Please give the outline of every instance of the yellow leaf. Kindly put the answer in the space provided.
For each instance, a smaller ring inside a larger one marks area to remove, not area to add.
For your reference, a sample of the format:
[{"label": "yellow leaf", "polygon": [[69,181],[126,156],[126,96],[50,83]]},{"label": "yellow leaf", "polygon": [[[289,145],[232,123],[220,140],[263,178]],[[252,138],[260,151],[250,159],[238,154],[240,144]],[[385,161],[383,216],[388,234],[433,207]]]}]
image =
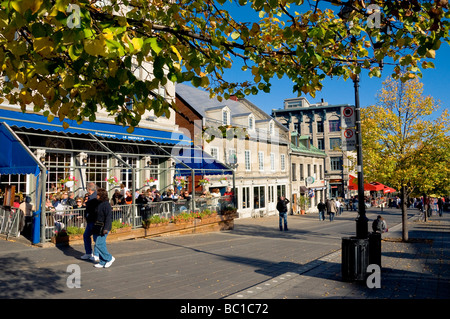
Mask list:
[{"label": "yellow leaf", "polygon": [[171,47],[172,51],[176,54],[179,60],[180,63],[182,60],[182,58],[179,52],[176,48],[176,47],[172,45]]},{"label": "yellow leaf", "polygon": [[52,53],[54,49],[54,45],[51,39],[47,37],[39,37],[41,38],[36,38],[34,42],[34,46],[35,52],[41,55],[42,56],[48,56]]},{"label": "yellow leaf", "polygon": [[84,48],[86,52],[90,55],[95,56],[101,55],[102,56],[106,56],[106,54],[107,54],[105,50],[106,46],[104,39],[96,39],[92,40],[85,40],[83,44],[84,44]]},{"label": "yellow leaf", "polygon": [[63,122],[63,128],[65,129],[69,128],[69,124],[65,122]]}]

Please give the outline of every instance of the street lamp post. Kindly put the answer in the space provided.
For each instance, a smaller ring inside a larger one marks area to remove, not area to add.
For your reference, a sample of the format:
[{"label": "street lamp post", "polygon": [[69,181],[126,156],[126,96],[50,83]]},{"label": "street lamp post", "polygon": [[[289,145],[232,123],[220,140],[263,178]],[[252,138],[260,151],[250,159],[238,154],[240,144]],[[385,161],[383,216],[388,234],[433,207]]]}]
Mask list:
[{"label": "street lamp post", "polygon": [[357,167],[358,189],[358,216],[356,219],[356,237],[360,239],[368,238],[368,220],[366,216],[366,210],[364,196],[364,185],[363,170],[362,147],[361,122],[360,106],[359,95],[359,75],[357,74],[354,79],[355,99],[355,112],[356,136],[357,158]]}]

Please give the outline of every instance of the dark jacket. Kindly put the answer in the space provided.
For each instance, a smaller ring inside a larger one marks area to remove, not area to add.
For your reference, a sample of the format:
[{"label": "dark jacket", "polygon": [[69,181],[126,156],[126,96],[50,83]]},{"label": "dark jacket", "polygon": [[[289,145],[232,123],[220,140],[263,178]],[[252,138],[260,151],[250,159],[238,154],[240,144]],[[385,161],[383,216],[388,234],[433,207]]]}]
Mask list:
[{"label": "dark jacket", "polygon": [[326,210],[326,206],[325,203],[321,202],[317,205],[318,210],[320,211],[324,211]]},{"label": "dark jacket", "polygon": [[98,205],[97,194],[97,192],[95,192],[91,195],[89,195],[88,200],[86,203],[85,217],[88,224],[89,223],[94,223],[96,220],[96,209]]},{"label": "dark jacket", "polygon": [[109,201],[104,201],[99,203],[97,207],[97,221],[104,223],[104,230],[111,231],[112,227],[112,209],[110,204]]},{"label": "dark jacket", "polygon": [[279,200],[277,204],[276,208],[280,213],[284,213],[287,212],[287,205],[289,202],[288,198],[283,200]]}]

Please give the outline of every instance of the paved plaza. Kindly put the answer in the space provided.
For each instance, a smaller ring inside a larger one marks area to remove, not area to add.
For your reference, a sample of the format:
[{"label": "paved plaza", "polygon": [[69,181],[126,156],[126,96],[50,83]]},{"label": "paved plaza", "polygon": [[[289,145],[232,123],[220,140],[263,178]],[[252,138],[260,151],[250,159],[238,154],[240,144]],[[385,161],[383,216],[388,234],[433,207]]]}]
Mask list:
[{"label": "paved plaza", "polygon": [[[390,299],[450,299],[450,215],[445,212],[443,217],[434,216],[426,223],[418,222],[416,216],[409,219],[409,243],[401,243],[401,224],[391,227],[388,233],[383,234],[381,288],[369,288],[365,282],[346,282],[341,279],[341,236],[331,232],[332,227],[344,226],[355,218],[349,212],[345,212],[333,222],[321,222],[310,216],[289,216],[289,232],[279,232],[276,217],[236,220],[234,230],[214,233],[132,240],[108,243],[108,248],[116,259],[112,267],[105,269],[96,269],[91,262],[80,260],[84,250],[82,245],[66,246],[32,247],[19,240],[11,241],[0,237],[0,299],[130,299],[229,300],[233,301],[299,299],[363,299],[367,300]],[[75,269],[80,275],[80,282],[75,281],[73,276]],[[353,236],[350,231],[346,236]]]}]

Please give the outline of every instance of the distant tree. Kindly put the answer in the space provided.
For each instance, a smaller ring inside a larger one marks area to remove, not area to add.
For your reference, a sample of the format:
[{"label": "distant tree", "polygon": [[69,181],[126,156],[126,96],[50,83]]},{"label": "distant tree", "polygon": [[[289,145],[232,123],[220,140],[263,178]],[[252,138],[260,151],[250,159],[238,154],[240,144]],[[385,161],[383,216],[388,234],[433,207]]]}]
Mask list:
[{"label": "distant tree", "polygon": [[414,191],[425,194],[436,192],[441,194],[448,193],[450,160],[449,153],[449,115],[447,110],[443,111],[441,115],[435,118],[430,116],[435,115],[439,108],[439,104],[431,96],[423,96],[423,85],[417,78],[404,82],[390,78],[383,83],[383,87],[378,97],[377,105],[370,106],[362,109],[362,129],[364,172],[367,179],[387,184],[400,191],[403,227],[402,239],[408,241],[407,216],[407,201],[410,194]]}]

